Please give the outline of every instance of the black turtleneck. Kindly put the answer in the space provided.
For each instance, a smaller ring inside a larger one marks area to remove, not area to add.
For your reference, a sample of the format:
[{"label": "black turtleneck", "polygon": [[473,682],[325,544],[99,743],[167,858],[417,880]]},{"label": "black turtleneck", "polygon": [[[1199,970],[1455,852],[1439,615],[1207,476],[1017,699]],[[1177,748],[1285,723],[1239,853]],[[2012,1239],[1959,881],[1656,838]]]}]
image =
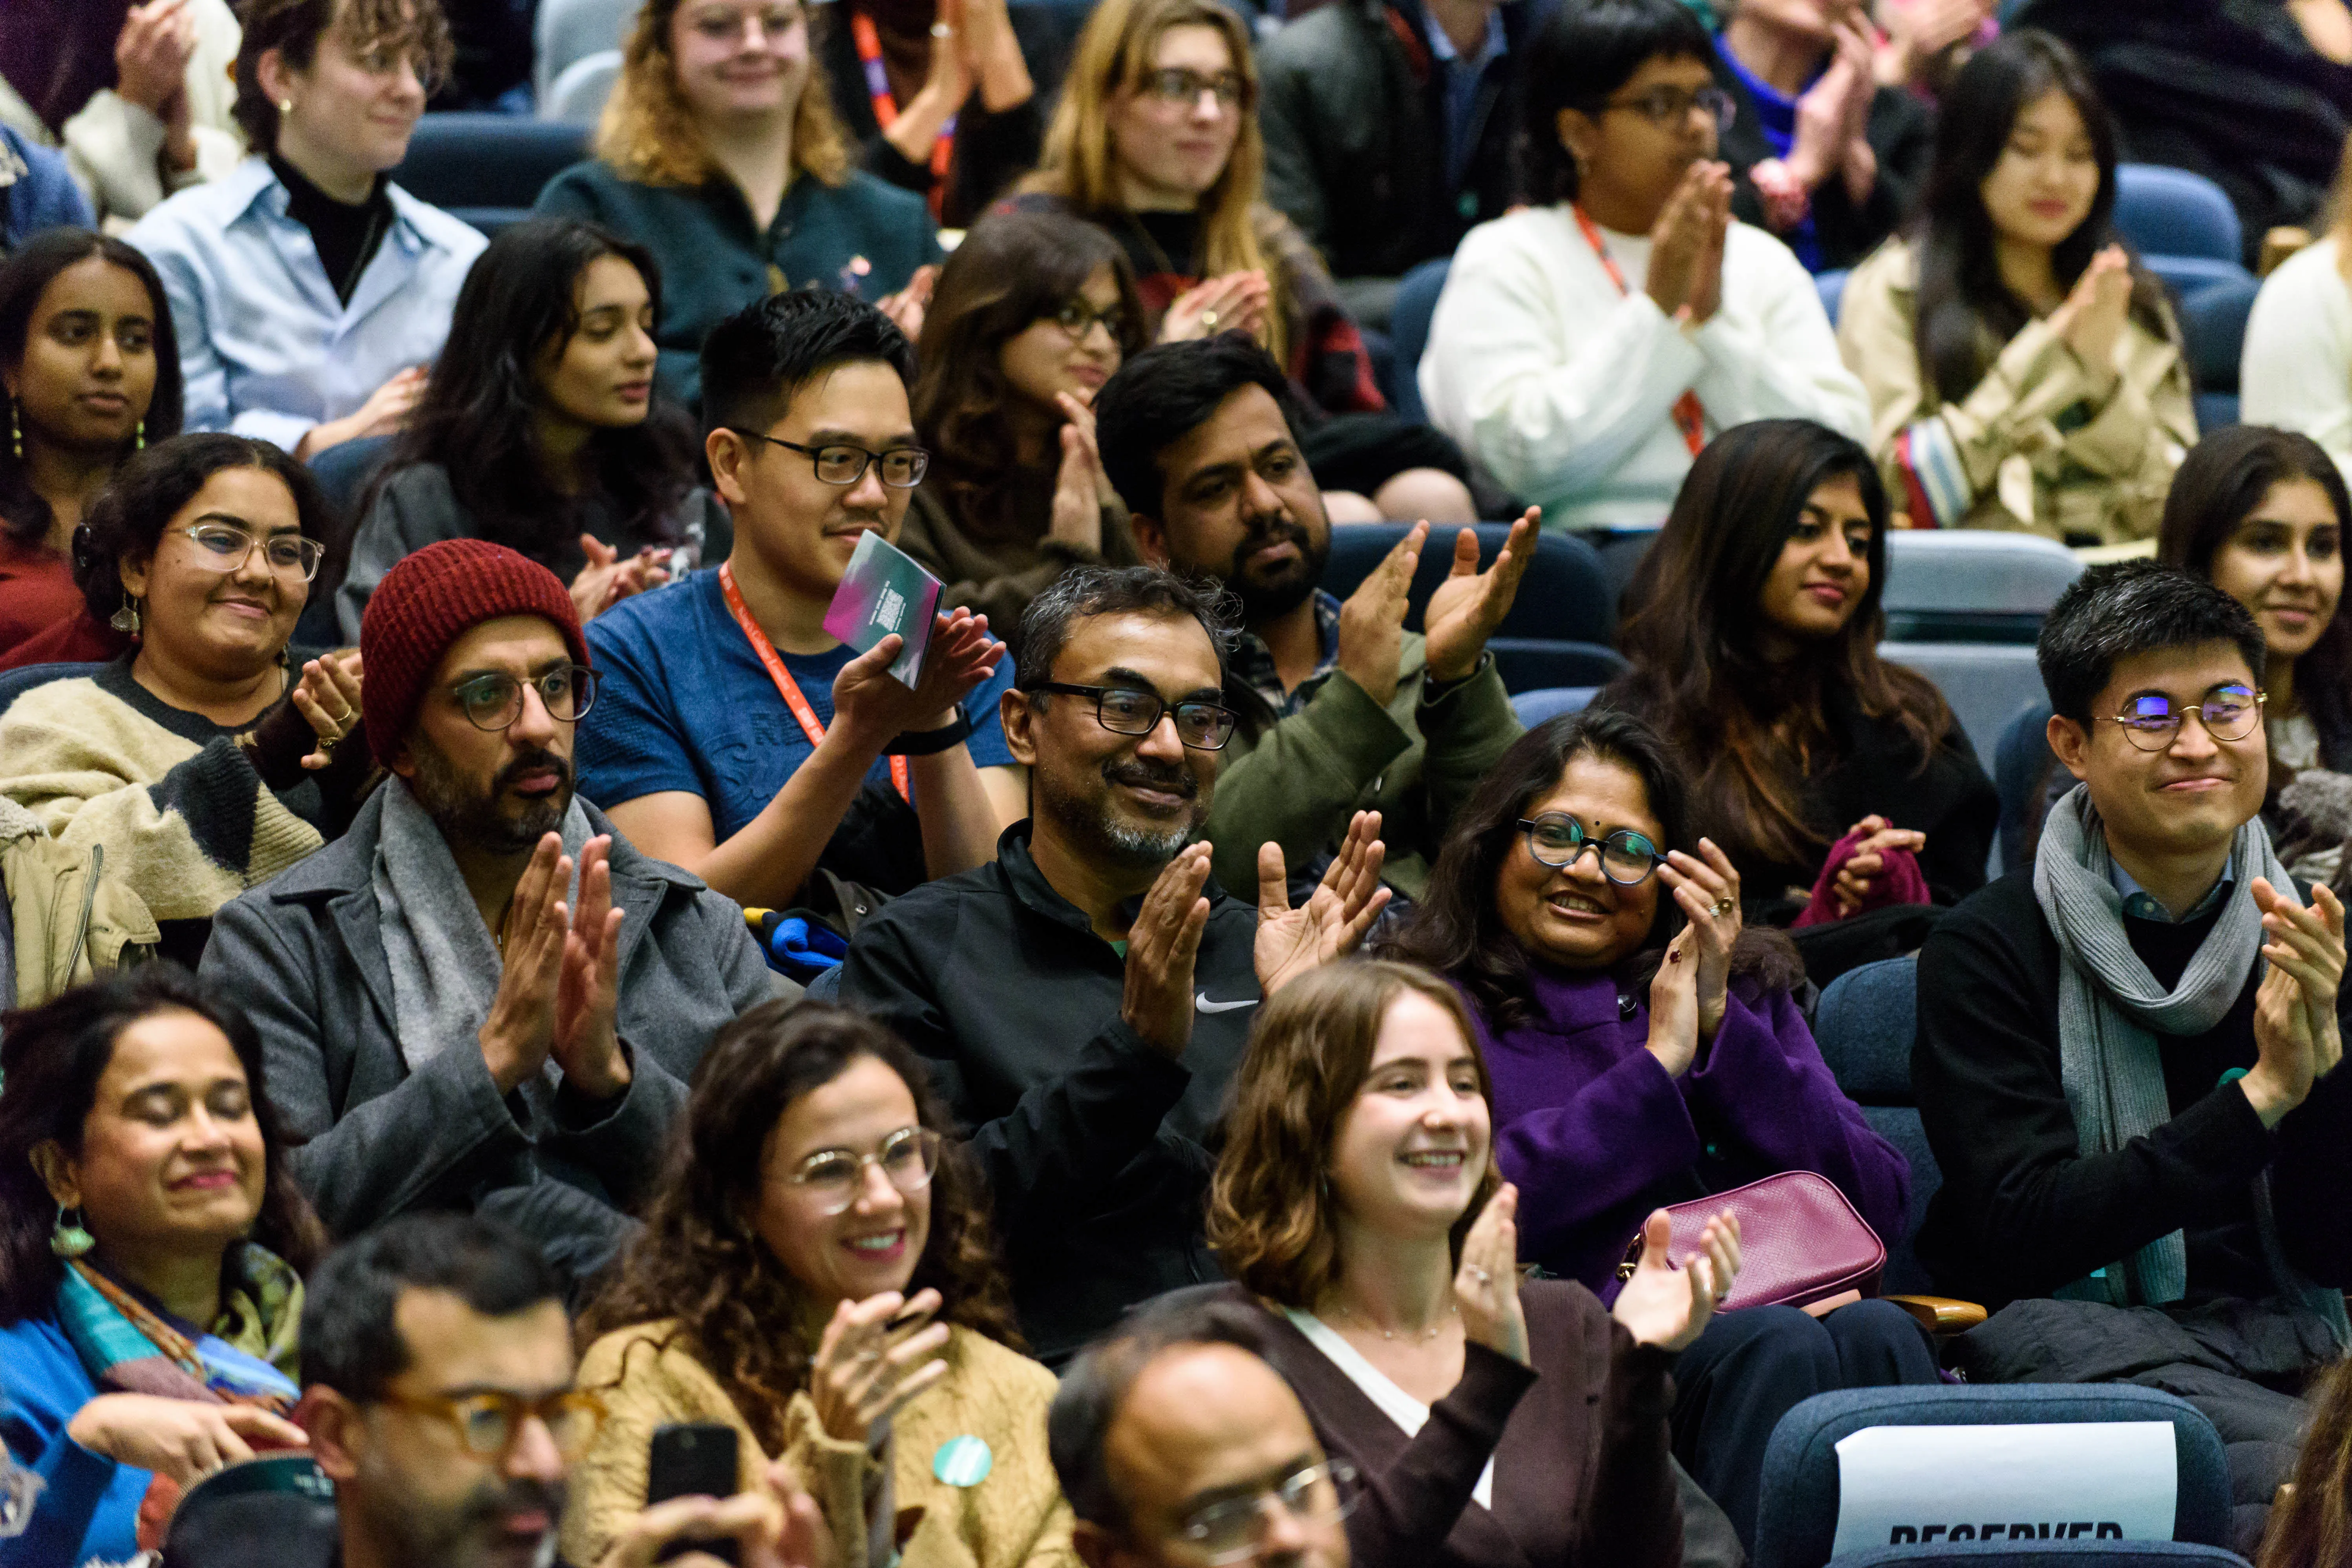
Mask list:
[{"label": "black turtleneck", "polygon": [[326,194],[278,154],[269,156],[270,166],[289,190],[289,216],[310,230],[325,273],[340,301],[348,305],[361,279],[390,228],[393,217],[385,175],[378,174],[366,199],[359,205],[342,202]]}]

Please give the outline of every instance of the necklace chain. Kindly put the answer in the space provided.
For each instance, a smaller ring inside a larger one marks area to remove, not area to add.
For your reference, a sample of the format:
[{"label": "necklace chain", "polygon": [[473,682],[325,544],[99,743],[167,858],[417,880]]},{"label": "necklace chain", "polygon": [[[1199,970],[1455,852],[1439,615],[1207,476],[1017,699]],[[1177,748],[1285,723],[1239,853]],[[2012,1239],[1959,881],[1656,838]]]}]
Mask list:
[{"label": "necklace chain", "polygon": [[[1336,1305],[1338,1311],[1359,1321],[1365,1329],[1379,1333],[1384,1341],[1394,1342],[1401,1338],[1399,1331],[1383,1328],[1360,1310],[1351,1306]],[[1446,1320],[1458,1314],[1458,1307],[1449,1300],[1445,1315],[1434,1325],[1414,1336],[1410,1334],[1403,1336],[1409,1338],[1417,1337],[1423,1341],[1434,1341],[1444,1330]]]}]

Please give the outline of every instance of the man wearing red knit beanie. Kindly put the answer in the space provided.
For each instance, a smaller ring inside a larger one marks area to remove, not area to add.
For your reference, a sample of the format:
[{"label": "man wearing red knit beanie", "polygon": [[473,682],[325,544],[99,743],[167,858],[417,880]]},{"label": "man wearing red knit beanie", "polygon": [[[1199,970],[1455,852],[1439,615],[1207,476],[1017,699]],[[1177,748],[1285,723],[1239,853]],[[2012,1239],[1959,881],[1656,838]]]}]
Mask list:
[{"label": "man wearing red knit beanie", "polygon": [[649,1180],[695,1065],[715,1030],[776,991],[737,906],[688,873],[637,853],[573,787],[573,732],[597,689],[575,607],[555,575],[513,551],[476,539],[436,542],[396,563],[372,597],[362,623],[363,720],[373,751],[394,775],[365,803],[345,837],[221,910],[202,968],[255,1018],[268,1057],[270,1099],[296,1142],[290,1166],[332,1231],[349,1236],[411,1209],[478,1209],[519,1224],[577,1279],[608,1259],[626,1228],[625,1211]]}]

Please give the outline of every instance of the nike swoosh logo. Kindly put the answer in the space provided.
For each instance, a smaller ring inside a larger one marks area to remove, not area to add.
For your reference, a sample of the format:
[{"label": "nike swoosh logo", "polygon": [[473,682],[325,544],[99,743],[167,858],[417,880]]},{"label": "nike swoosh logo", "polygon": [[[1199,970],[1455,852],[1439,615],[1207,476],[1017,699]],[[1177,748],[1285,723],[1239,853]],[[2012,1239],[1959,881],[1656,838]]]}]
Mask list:
[{"label": "nike swoosh logo", "polygon": [[1195,999],[1197,1011],[1203,1014],[1217,1014],[1251,1007],[1257,1005],[1257,999],[1249,999],[1223,1002],[1213,1002],[1203,993],[1198,993]]}]

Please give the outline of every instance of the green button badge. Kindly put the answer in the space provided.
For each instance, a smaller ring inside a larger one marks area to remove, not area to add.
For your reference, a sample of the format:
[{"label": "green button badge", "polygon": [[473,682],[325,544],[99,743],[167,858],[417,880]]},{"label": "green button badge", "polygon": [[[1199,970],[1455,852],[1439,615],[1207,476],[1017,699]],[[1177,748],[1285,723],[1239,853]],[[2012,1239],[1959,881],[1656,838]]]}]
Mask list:
[{"label": "green button badge", "polygon": [[950,1437],[935,1451],[931,1468],[936,1479],[944,1484],[961,1489],[978,1486],[992,1470],[992,1454],[989,1445],[982,1438],[971,1434]]}]

